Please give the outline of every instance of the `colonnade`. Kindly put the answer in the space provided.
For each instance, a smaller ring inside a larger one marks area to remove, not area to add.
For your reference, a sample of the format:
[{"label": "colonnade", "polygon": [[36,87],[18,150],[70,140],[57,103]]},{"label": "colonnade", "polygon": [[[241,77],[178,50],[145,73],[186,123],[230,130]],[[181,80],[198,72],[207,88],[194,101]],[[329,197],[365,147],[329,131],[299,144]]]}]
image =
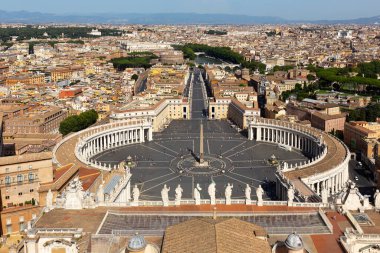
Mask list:
[{"label": "colonnade", "polygon": [[120,130],[116,132],[111,132],[107,133],[107,132],[100,135],[95,135],[85,142],[80,151],[80,154],[88,159],[93,156],[106,150],[112,148],[126,145],[136,143],[142,143],[146,141],[144,140],[151,141],[152,139],[152,131],[149,129],[139,128],[137,129],[132,129]]},{"label": "colonnade", "polygon": [[143,125],[134,125],[111,129],[106,129],[95,132],[85,137],[78,142],[76,146],[75,153],[76,157],[82,162],[91,166],[99,169],[108,170],[112,169],[109,165],[98,162],[91,159],[92,157],[109,149],[137,143],[142,143],[146,141],[153,141],[153,130],[151,125]]},{"label": "colonnade", "polygon": [[329,175],[329,177],[325,179],[319,180],[320,181],[314,183],[308,184],[309,188],[310,188],[319,195],[321,195],[322,188],[323,189],[327,189],[328,193],[333,194],[335,194],[339,192],[345,187],[346,183],[349,179],[348,170],[343,170],[333,175]]},{"label": "colonnade", "polygon": [[[331,136],[327,136],[320,131],[316,129],[311,128],[292,123],[275,120],[258,118],[253,120],[249,125],[248,134],[249,139],[263,142],[276,143],[282,146],[300,150],[309,157],[309,161],[304,164],[296,165],[279,172],[283,176],[277,177],[284,182],[278,186],[288,188],[293,184],[284,176],[283,172],[311,168],[324,160],[329,148],[323,138],[331,138],[333,142],[337,145],[342,145],[346,152],[346,156],[337,158],[342,160],[340,164],[336,165],[332,165],[329,169],[321,171],[315,171],[313,175],[298,178],[316,194],[321,197],[322,189],[326,189],[329,194],[335,194],[341,191],[349,179],[348,166],[350,157],[347,147],[340,141]],[[328,167],[329,163],[324,166]]]},{"label": "colonnade", "polygon": [[310,156],[315,157],[323,153],[324,147],[316,137],[307,134],[302,132],[299,132],[284,128],[267,126],[256,126],[249,128],[249,139],[252,140],[254,139],[258,141],[271,142],[301,150]]}]

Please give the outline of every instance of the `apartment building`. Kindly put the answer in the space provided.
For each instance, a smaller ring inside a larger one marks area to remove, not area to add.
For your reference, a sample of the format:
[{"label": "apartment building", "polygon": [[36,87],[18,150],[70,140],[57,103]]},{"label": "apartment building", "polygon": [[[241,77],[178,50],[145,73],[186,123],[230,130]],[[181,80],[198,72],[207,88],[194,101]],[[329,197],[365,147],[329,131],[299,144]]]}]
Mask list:
[{"label": "apartment building", "polygon": [[9,157],[0,157],[0,186],[2,209],[1,213],[2,233],[5,234],[13,234],[26,228],[27,222],[37,217],[40,212],[38,188],[40,184],[53,181],[52,155],[51,152],[42,152],[44,153],[22,155]]}]

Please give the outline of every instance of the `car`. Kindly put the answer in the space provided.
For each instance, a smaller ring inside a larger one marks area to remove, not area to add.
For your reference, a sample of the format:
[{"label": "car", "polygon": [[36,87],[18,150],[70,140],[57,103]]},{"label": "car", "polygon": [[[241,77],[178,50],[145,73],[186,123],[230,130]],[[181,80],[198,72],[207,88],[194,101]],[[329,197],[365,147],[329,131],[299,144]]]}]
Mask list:
[{"label": "car", "polygon": [[358,176],[355,176],[355,181],[358,181],[359,180]]}]

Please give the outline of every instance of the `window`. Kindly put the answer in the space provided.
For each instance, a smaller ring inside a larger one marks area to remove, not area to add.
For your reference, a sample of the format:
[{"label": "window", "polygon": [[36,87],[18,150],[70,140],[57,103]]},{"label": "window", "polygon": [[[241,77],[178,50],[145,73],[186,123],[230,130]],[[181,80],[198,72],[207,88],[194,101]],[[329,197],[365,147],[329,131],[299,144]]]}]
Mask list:
[{"label": "window", "polygon": [[18,195],[21,196],[22,196],[22,192],[19,192]]},{"label": "window", "polygon": [[30,189],[31,194],[33,191],[34,193],[34,189]]},{"label": "window", "polygon": [[10,176],[6,176],[5,179],[5,184],[7,185],[11,184],[11,180]]},{"label": "window", "polygon": [[9,168],[6,168],[6,172],[9,172]]},{"label": "window", "polygon": [[17,177],[17,183],[20,183],[18,184],[22,183],[23,179],[23,176],[20,174],[18,174]]},{"label": "window", "polygon": [[26,229],[25,224],[24,222],[19,222],[19,230],[20,232],[25,230]]},{"label": "window", "polygon": [[12,232],[12,224],[7,224],[9,225],[6,225],[7,234],[11,234]]},{"label": "window", "polygon": [[10,196],[5,196],[5,199],[9,200]]},{"label": "window", "polygon": [[35,178],[33,173],[29,173],[28,176],[29,182],[32,182]]}]

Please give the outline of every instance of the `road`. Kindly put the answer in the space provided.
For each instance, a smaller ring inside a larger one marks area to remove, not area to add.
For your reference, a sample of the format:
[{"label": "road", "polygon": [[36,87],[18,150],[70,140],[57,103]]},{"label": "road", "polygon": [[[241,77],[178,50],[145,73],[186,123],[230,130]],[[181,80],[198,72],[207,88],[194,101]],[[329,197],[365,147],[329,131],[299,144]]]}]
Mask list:
[{"label": "road", "polygon": [[206,115],[207,109],[206,107],[207,95],[205,91],[205,85],[201,76],[201,73],[199,69],[195,68],[194,70],[194,74],[192,102],[192,119],[201,119],[205,117]]},{"label": "road", "polygon": [[376,184],[372,179],[371,176],[372,174],[369,169],[365,168],[363,164],[363,166],[359,166],[356,161],[352,160],[349,164],[349,172],[350,180],[354,182],[358,187],[360,192],[364,195],[369,195],[372,197],[375,190]]}]

